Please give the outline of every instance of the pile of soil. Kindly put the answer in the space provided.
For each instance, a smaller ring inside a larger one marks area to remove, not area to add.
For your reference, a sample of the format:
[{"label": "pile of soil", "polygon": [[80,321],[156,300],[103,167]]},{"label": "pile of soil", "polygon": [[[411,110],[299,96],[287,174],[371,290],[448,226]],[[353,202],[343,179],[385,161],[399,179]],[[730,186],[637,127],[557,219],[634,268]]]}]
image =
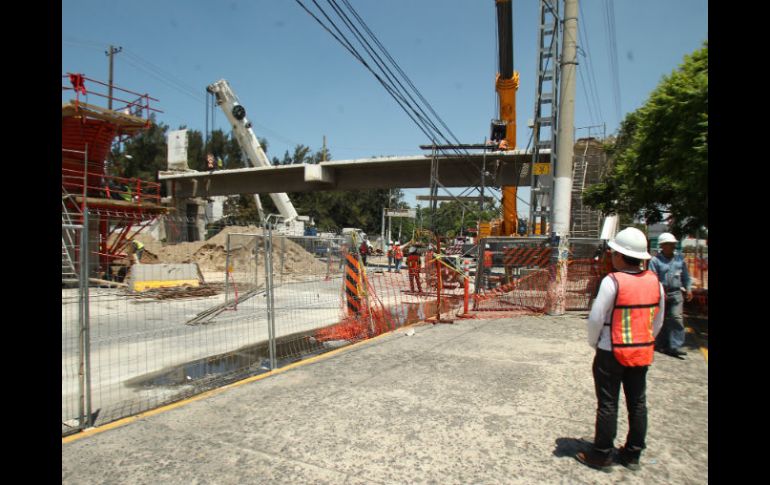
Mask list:
[{"label": "pile of soil", "polygon": [[[162,244],[148,234],[141,233],[135,238],[145,245],[141,262],[146,264],[169,263],[197,263],[202,272],[224,272],[227,260],[226,248],[228,233],[262,235],[262,229],[255,226],[228,226],[206,241],[186,242],[171,244]],[[273,266],[275,274],[279,272],[281,249],[285,250],[283,257],[283,267],[281,271],[285,274],[325,274],[327,266],[324,262],[318,260],[301,246],[287,238],[273,235]],[[252,272],[256,263],[258,272],[264,271],[264,241],[258,238],[232,236],[230,260],[234,272]]]}]

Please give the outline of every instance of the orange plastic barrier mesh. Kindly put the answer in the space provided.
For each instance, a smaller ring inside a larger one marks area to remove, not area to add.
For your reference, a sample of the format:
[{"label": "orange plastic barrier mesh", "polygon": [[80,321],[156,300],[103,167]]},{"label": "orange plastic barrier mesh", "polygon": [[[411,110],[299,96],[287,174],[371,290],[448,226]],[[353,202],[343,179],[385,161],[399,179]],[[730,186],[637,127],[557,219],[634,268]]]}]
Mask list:
[{"label": "orange plastic barrier mesh", "polygon": [[[531,273],[492,289],[481,289],[475,297],[474,311],[509,311],[515,309],[523,309],[544,312],[546,308],[551,266],[541,269],[534,269]],[[568,261],[565,309],[570,310],[586,310],[590,308],[590,303],[596,294],[601,279],[604,275],[601,262],[593,259]]]}]

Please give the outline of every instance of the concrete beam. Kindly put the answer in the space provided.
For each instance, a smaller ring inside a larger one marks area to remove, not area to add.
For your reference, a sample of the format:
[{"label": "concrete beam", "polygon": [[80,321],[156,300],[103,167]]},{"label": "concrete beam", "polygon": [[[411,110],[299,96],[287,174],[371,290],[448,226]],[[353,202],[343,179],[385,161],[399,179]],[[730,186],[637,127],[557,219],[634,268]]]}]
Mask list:
[{"label": "concrete beam", "polygon": [[[393,188],[430,188],[431,157],[423,155],[392,157],[324,162],[317,165],[295,165],[237,169],[208,172],[159,172],[159,180],[169,183],[172,197],[207,197],[219,195],[254,194],[284,192],[303,192],[337,190],[367,190]],[[504,151],[485,154],[453,155],[439,156],[438,179],[446,187],[465,187],[481,185],[481,166],[485,166],[487,174],[484,181],[485,186],[498,186],[509,185],[528,186],[532,153],[521,150]],[[547,159],[551,152],[546,152]]]},{"label": "concrete beam", "polygon": [[316,182],[328,184],[334,184],[335,179],[333,170],[327,166],[317,165],[304,165],[304,181],[309,183]]}]

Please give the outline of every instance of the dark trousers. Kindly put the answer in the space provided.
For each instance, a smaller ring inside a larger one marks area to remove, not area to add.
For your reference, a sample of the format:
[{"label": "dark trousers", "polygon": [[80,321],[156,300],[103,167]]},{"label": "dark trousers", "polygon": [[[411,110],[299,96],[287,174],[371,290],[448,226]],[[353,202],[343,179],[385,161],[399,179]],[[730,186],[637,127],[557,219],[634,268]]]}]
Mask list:
[{"label": "dark trousers", "polygon": [[612,451],[617,431],[617,418],[620,387],[622,383],[626,401],[629,421],[629,430],[626,440],[625,447],[629,455],[638,457],[645,446],[645,440],[647,428],[646,383],[646,377],[648,366],[640,367],[625,367],[618,363],[611,351],[597,349],[593,365],[593,371],[596,395],[598,400],[594,445],[595,451],[602,454],[608,454]]}]

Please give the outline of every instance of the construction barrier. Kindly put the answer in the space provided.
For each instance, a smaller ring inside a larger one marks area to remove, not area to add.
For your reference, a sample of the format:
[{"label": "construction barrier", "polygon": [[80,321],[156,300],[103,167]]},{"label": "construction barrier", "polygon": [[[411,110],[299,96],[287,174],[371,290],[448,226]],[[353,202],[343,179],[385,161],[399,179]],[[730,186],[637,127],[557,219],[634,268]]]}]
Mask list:
[{"label": "construction barrier", "polygon": [[692,288],[708,288],[708,256],[701,256],[693,254],[685,254],[684,259],[688,269],[688,272],[692,280]]},{"label": "construction barrier", "polygon": [[152,289],[184,286],[197,287],[202,283],[199,270],[197,264],[193,263],[185,263],[181,264],[135,264],[131,266],[127,279],[130,288],[134,291],[140,292]]},{"label": "construction barrier", "polygon": [[354,254],[347,254],[345,261],[345,275],[344,279],[345,289],[345,299],[347,307],[347,313],[351,316],[361,315],[362,311],[361,306],[361,277],[359,269],[359,262]]},{"label": "construction barrier", "polygon": [[[140,231],[119,229],[116,214],[95,214],[93,219],[117,229],[123,239],[139,238],[145,245],[140,267],[186,264],[199,268],[199,287],[154,288],[136,291],[118,279],[96,278],[91,288],[76,276],[79,288],[63,287],[62,342],[62,434],[102,424],[184,398],[218,386],[418,322],[442,323],[451,321],[459,313],[469,318],[487,311],[507,316],[544,311],[549,268],[519,266],[543,257],[542,246],[538,254],[503,250],[503,242],[492,241],[494,280],[490,288],[477,288],[478,264],[473,262],[479,248],[453,255],[420,245],[420,263],[410,280],[409,269],[389,271],[386,257],[370,256],[364,266],[354,248],[341,239],[285,235],[263,229],[249,221],[211,231],[209,222],[163,215]],[[63,282],[72,280],[70,259],[79,259],[86,275],[117,275],[110,267],[120,263],[121,255],[113,253],[106,261],[98,256],[105,245],[98,230],[83,229],[85,243],[75,247],[63,241]],[[569,305],[582,308],[589,302],[596,285],[597,267],[593,262],[573,260],[567,283]],[[177,236],[187,235],[186,240],[174,242],[168,228],[178,228]]]}]

